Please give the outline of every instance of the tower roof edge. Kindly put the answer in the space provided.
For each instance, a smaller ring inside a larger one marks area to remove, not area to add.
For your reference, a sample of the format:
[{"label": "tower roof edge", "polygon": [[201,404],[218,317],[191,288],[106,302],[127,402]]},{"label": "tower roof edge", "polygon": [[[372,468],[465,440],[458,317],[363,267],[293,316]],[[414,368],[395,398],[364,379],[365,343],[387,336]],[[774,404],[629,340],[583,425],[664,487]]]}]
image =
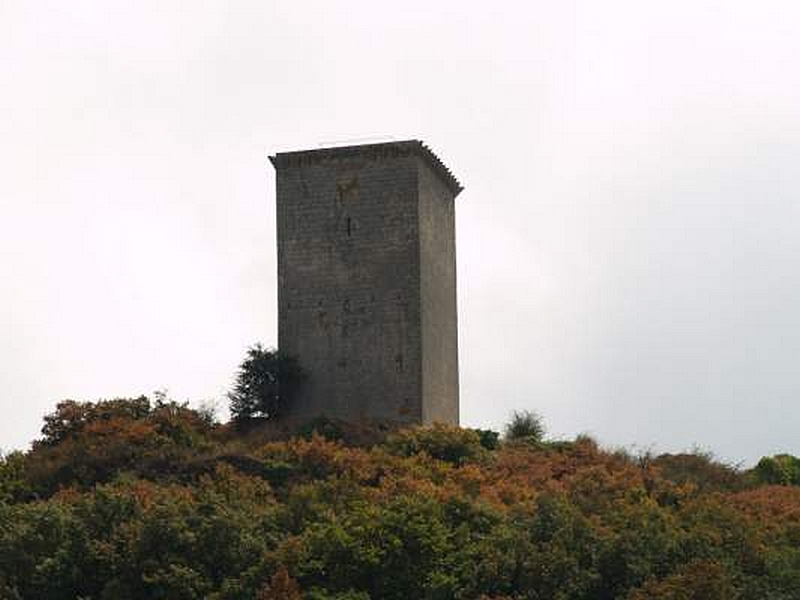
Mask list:
[{"label": "tower roof edge", "polygon": [[428,165],[445,183],[455,198],[464,188],[450,170],[436,154],[424,142],[415,139],[409,140],[367,144],[340,146],[285,152],[279,152],[268,158],[276,170],[283,167],[298,166],[308,166],[326,161],[358,158],[379,159],[394,158],[412,155],[422,158]]}]

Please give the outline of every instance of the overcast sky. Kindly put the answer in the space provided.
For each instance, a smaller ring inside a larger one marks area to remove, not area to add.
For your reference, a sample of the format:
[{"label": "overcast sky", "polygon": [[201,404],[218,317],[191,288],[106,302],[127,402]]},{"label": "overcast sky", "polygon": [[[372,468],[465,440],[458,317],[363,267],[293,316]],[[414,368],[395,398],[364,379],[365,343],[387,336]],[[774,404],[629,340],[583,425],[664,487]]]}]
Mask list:
[{"label": "overcast sky", "polygon": [[0,449],[25,448],[59,399],[129,396],[166,388],[174,399],[220,403],[248,344],[277,342],[274,178],[268,154],[366,138],[425,140],[466,186],[457,204],[462,425],[500,428],[513,409],[537,409],[554,437],[588,432],[608,446],[673,452],[700,447],[736,464],[781,451],[800,454],[800,201],[800,11],[795,2],[596,2],[269,1],[245,2],[36,2],[0,1]]}]

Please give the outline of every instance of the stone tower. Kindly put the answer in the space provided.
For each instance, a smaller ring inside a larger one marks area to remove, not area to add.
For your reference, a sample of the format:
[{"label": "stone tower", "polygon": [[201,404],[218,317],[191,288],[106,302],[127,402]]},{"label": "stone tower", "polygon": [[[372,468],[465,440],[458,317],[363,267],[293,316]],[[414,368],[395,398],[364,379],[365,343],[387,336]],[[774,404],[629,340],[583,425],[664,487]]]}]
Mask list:
[{"label": "stone tower", "polygon": [[269,158],[276,169],[278,272],[279,348],[297,359],[308,376],[288,410],[292,417],[305,418],[323,415],[355,422],[458,423],[459,407],[454,200],[463,188],[441,161],[421,141],[405,141],[281,153]]}]

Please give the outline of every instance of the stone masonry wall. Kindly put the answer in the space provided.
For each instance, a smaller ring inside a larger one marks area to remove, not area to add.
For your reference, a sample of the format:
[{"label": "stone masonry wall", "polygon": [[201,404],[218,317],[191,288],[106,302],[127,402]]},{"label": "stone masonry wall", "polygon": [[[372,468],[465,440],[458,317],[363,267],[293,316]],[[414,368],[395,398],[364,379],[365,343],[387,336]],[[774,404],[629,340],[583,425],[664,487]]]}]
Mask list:
[{"label": "stone masonry wall", "polygon": [[289,408],[290,416],[303,419],[323,415],[353,421],[425,422],[458,420],[458,389],[453,194],[441,181],[442,165],[420,156],[420,142],[397,143],[281,154],[273,158],[277,174],[279,348],[297,359],[308,376]]},{"label": "stone masonry wall", "polygon": [[324,415],[350,420],[395,420],[416,422],[421,419],[420,329],[419,284],[419,257],[417,247],[417,174],[413,157],[375,161],[357,159],[331,160],[308,167],[290,167],[278,170],[279,347],[297,358],[309,376],[294,403],[293,415],[304,417]]},{"label": "stone masonry wall", "polygon": [[459,387],[455,229],[455,207],[453,194],[427,165],[421,161],[419,183],[420,284],[421,292],[422,338],[423,423],[437,422],[459,423]]}]

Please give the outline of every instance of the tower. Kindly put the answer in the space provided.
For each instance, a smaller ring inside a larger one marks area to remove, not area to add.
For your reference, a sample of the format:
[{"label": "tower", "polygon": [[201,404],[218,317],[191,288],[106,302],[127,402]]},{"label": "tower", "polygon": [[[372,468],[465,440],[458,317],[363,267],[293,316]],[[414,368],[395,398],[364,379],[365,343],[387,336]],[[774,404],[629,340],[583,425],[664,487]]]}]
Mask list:
[{"label": "tower", "polygon": [[276,170],[278,270],[279,350],[296,358],[308,376],[287,409],[291,417],[306,418],[322,415],[357,422],[431,423],[437,421],[458,424],[459,404],[454,200],[463,188],[441,161],[418,140],[279,153],[269,158]]}]

